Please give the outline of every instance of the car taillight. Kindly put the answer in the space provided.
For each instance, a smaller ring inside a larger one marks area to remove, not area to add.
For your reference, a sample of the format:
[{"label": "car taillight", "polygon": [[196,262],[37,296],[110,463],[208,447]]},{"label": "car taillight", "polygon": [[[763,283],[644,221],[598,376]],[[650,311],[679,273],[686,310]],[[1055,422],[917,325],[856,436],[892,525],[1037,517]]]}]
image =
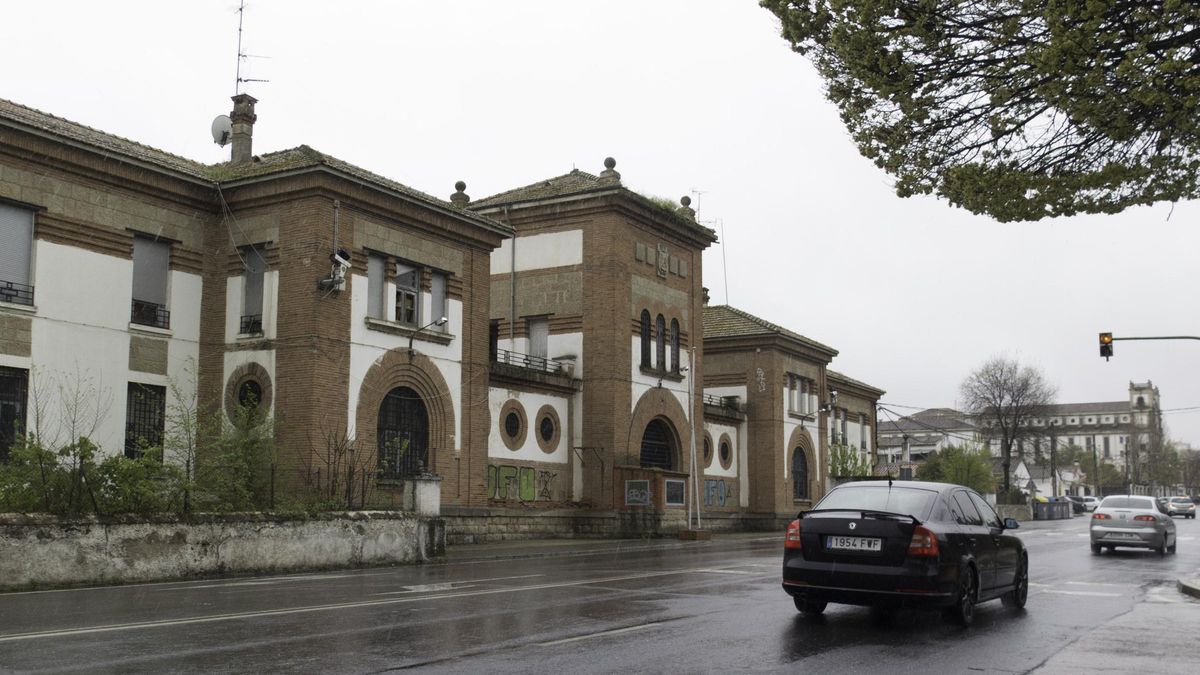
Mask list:
[{"label": "car taillight", "polygon": [[1112,519],[1110,515],[1102,513],[1093,513],[1092,520],[1105,520]]},{"label": "car taillight", "polygon": [[923,526],[917,525],[913,531],[912,537],[908,551],[908,556],[919,557],[934,557],[938,556],[939,550],[937,537],[933,532]]},{"label": "car taillight", "polygon": [[1154,521],[1156,517],[1149,515],[1139,515],[1134,517],[1134,521]]},{"label": "car taillight", "polygon": [[793,549],[798,550],[802,548],[800,519],[792,521],[788,526],[785,537],[785,549]]}]

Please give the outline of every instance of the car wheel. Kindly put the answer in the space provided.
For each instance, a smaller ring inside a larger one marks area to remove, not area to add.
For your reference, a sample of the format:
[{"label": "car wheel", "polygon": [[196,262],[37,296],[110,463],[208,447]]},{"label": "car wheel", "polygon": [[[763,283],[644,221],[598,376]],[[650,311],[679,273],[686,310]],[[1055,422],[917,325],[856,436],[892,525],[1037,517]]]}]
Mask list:
[{"label": "car wheel", "polygon": [[1165,532],[1157,551],[1161,558],[1166,556],[1167,550],[1167,544],[1166,546],[1167,537]]},{"label": "car wheel", "polygon": [[974,571],[968,567],[960,572],[957,592],[954,605],[946,608],[945,613],[949,619],[962,626],[969,626],[973,622],[977,590]]},{"label": "car wheel", "polygon": [[1028,594],[1028,561],[1023,557],[1014,578],[1014,585],[1013,590],[1003,595],[1001,599],[1003,606],[1014,609],[1021,609],[1025,606]]},{"label": "car wheel", "polygon": [[1101,555],[1101,546],[1095,543],[1091,543],[1091,551],[1093,555]]},{"label": "car wheel", "polygon": [[794,597],[794,603],[797,610],[806,615],[819,615],[824,612],[827,606],[827,601],[814,600],[798,597]]}]

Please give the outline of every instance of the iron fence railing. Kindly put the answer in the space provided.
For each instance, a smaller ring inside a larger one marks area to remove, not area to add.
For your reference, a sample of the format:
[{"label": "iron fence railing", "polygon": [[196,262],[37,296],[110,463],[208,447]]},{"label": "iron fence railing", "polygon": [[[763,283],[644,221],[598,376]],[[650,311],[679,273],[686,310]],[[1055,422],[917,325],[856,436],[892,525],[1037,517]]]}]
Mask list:
[{"label": "iron fence railing", "polygon": [[262,333],[262,314],[256,314],[254,315],[245,315],[241,316],[240,321],[239,333],[245,335]]},{"label": "iron fence railing", "polygon": [[0,301],[17,304],[33,306],[34,290],[34,286],[8,281],[0,281]]},{"label": "iron fence railing", "polygon": [[170,313],[164,305],[146,301],[136,299],[132,300],[131,323],[160,328],[169,328],[170,322]]},{"label": "iron fence railing", "polygon": [[563,370],[562,365],[558,362],[547,358],[513,352],[497,348],[495,362],[559,375]]},{"label": "iron fence railing", "polygon": [[741,410],[740,402],[738,396],[719,396],[711,394],[703,394],[703,404],[708,405],[725,408],[730,410],[737,411]]}]

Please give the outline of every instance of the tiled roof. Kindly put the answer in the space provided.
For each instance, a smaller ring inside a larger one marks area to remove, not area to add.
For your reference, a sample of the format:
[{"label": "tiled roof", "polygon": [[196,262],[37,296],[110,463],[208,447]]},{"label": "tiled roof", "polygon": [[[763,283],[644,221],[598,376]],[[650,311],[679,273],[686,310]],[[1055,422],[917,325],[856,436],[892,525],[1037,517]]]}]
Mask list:
[{"label": "tiled roof", "polygon": [[727,305],[704,306],[703,319],[704,340],[713,339],[756,336],[779,335],[793,339],[817,350],[836,355],[837,350],[743,311]]},{"label": "tiled roof", "polygon": [[860,387],[877,392],[882,395],[884,391],[874,386],[849,377],[842,373],[827,369],[826,371],[827,377],[832,378],[847,384]]},{"label": "tiled roof", "polygon": [[132,159],[153,164],[198,178],[205,178],[206,165],[110,134],[0,98],[0,117],[39,131],[45,132],[94,147],[102,151],[122,155]]},{"label": "tiled roof", "polygon": [[583,193],[603,189],[607,187],[620,187],[619,184],[607,185],[601,184],[597,176],[575,169],[569,173],[496,194],[470,203],[470,208],[484,208],[496,205],[538,200]]},{"label": "tiled roof", "polygon": [[120,155],[210,182],[223,182],[262,177],[301,169],[324,166],[384,189],[404,194],[424,202],[454,211],[482,226],[508,234],[512,231],[507,226],[481,215],[460,209],[447,202],[303,145],[287,150],[264,154],[249,162],[238,164],[227,163],[208,165],[181,157],[5,100],[0,99],[0,119],[6,119],[27,127],[90,146],[101,152]]}]

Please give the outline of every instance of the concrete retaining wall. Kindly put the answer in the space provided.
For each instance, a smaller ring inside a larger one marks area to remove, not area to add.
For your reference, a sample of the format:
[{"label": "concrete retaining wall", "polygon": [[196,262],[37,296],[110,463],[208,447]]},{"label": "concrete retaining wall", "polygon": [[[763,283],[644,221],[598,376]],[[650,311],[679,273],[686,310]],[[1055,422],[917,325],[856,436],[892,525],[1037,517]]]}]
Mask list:
[{"label": "concrete retaining wall", "polygon": [[[441,512],[446,524],[448,544],[467,544],[528,539],[565,538],[596,539],[609,538],[674,537],[679,530],[687,529],[687,513],[683,510],[625,512],[613,510],[482,508],[442,506]],[[732,532],[739,531],[772,531],[783,532],[794,515],[780,516],[773,514],[714,514],[702,516],[702,525],[705,530]]]},{"label": "concrete retaining wall", "polygon": [[995,507],[997,513],[1002,519],[1010,517],[1022,522],[1034,520],[1031,507],[1027,504],[1023,505],[1011,505],[997,504]]},{"label": "concrete retaining wall", "polygon": [[42,516],[0,515],[0,589],[8,590],[52,586],[91,585],[152,581],[227,574],[284,572],[423,562],[445,558],[446,533],[444,520],[396,512],[351,512],[307,518],[291,518],[254,514],[225,514],[194,517],[187,521],[164,519],[68,520]]}]

